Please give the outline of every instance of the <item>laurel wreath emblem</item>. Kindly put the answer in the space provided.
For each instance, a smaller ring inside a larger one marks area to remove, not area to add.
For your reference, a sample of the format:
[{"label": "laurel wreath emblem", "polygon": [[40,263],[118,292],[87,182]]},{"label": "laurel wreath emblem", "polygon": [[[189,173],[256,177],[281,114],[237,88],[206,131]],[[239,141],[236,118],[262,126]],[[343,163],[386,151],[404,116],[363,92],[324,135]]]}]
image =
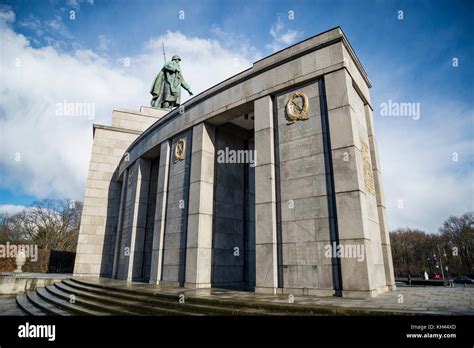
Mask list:
[{"label": "laurel wreath emblem", "polygon": [[181,161],[185,159],[185,154],[186,144],[185,140],[181,138],[182,139],[179,139],[175,146],[175,159]]},{"label": "laurel wreath emblem", "polygon": [[[294,92],[290,97],[287,103],[286,108],[287,113],[290,123],[300,120],[304,120],[308,119],[309,104],[307,96],[301,92]],[[301,104],[297,102],[300,100]]]}]

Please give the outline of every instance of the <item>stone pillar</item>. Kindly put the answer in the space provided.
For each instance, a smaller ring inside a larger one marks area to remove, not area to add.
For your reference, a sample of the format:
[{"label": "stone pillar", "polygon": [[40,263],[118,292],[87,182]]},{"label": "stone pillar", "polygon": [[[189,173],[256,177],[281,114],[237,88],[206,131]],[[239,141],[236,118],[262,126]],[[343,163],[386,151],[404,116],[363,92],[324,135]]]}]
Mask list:
[{"label": "stone pillar", "polygon": [[387,226],[385,201],[383,191],[377,145],[375,135],[373,116],[373,112],[369,105],[365,105],[365,111],[367,126],[370,151],[376,195],[377,209],[380,231],[380,235],[385,273],[386,286],[392,291],[396,288],[395,283],[390,239]]},{"label": "stone pillar", "polygon": [[123,174],[123,177],[121,191],[118,218],[117,228],[115,241],[114,254],[113,266],[112,275],[112,279],[117,277],[119,261],[120,246],[121,242],[123,223],[123,216],[125,205],[125,196],[127,187],[128,179],[128,169],[126,169]]},{"label": "stone pillar", "polygon": [[148,197],[150,166],[151,165],[150,161],[140,157],[134,165],[135,166],[136,180],[134,180],[135,192],[132,210],[133,213],[132,218],[129,256],[128,263],[129,261],[128,270],[127,281],[141,280],[142,276],[141,274],[144,251],[143,251],[146,226],[146,216],[148,205]]},{"label": "stone pillar", "polygon": [[277,229],[276,206],[274,136],[273,113],[273,103],[270,96],[266,96],[258,99],[254,102],[256,163],[255,172],[255,176],[256,242],[256,292],[275,293],[278,286],[277,241]]},{"label": "stone pillar", "polygon": [[372,211],[375,206],[375,200],[371,189],[374,180],[370,174],[371,169],[370,156],[366,153],[367,143],[367,133],[363,103],[353,86],[352,78],[345,69],[342,69],[325,75],[325,84],[333,167],[339,242],[344,249],[351,247],[363,249],[363,259],[355,257],[341,257],[341,264],[343,296],[364,297],[377,295],[378,281],[383,275],[379,274],[383,268],[381,255],[380,238],[378,227],[378,220]]},{"label": "stone pillar", "polygon": [[213,207],[214,175],[214,160],[215,156],[214,135],[215,131],[213,127],[204,123],[194,126],[193,130],[190,183],[188,221],[186,250],[185,283],[185,287],[202,288],[206,288],[211,287],[212,249],[212,229]]},{"label": "stone pillar", "polygon": [[159,284],[161,279],[163,256],[163,246],[165,227],[167,196],[169,174],[170,152],[170,141],[168,140],[161,144],[160,153],[157,190],[154,231],[152,253],[150,279],[149,284]]},{"label": "stone pillar", "polygon": [[[184,132],[177,135],[171,139],[171,157],[169,167],[169,174],[167,194],[166,219],[163,246],[163,257],[162,272],[160,284],[165,284],[171,286],[184,286],[186,269],[186,239],[188,222],[190,182],[190,177],[192,145],[192,129],[189,129]],[[186,145],[182,158],[176,155],[176,147],[181,138]]]}]

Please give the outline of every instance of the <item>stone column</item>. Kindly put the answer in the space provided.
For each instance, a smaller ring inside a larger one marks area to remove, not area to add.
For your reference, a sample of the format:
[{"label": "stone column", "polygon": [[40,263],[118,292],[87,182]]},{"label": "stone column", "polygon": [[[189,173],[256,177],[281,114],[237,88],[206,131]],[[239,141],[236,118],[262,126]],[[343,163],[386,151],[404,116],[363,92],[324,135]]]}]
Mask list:
[{"label": "stone column", "polygon": [[132,218],[130,244],[130,253],[128,263],[128,270],[127,281],[141,280],[141,274],[144,249],[143,251],[146,223],[146,218],[148,197],[150,166],[150,161],[142,158],[139,158],[135,164],[136,180],[134,182],[135,188],[135,192],[132,210],[133,214]]},{"label": "stone column", "polygon": [[377,143],[376,142],[372,110],[369,105],[365,105],[365,111],[367,126],[370,151],[376,195],[377,209],[381,237],[380,237],[382,249],[386,284],[390,291],[395,289],[395,283],[390,239],[387,226],[385,200],[384,198],[381,177],[380,165],[378,155]]},{"label": "stone column", "polygon": [[123,223],[123,216],[125,204],[125,195],[127,187],[128,179],[128,169],[126,169],[123,174],[123,177],[121,191],[117,227],[115,243],[114,252],[113,268],[112,275],[113,278],[116,278],[117,276],[119,261],[120,246],[121,242]]},{"label": "stone column", "polygon": [[188,220],[186,250],[185,281],[185,287],[204,288],[211,287],[212,249],[212,232],[214,177],[214,160],[215,156],[214,135],[215,131],[213,127],[204,123],[196,125],[193,129],[190,183]]},{"label": "stone column", "polygon": [[368,203],[369,199],[375,202],[370,191],[370,178],[366,174],[367,167],[371,168],[370,157],[363,154],[363,148],[367,138],[366,126],[363,103],[353,86],[352,78],[345,69],[342,69],[325,75],[325,85],[331,145],[336,203],[337,219],[340,245],[345,248],[352,247],[363,249],[363,261],[355,257],[341,257],[341,264],[343,296],[365,297],[376,295],[377,281],[377,275],[374,258],[381,254],[380,241],[373,242],[373,236],[378,235],[377,224],[371,220],[373,214]]},{"label": "stone column", "polygon": [[276,201],[275,174],[274,136],[273,113],[273,103],[270,96],[266,96],[258,99],[254,102],[256,163],[255,172],[255,180],[256,238],[256,292],[275,293],[278,286],[277,239]]},{"label": "stone column", "polygon": [[168,140],[161,144],[160,151],[157,192],[156,199],[155,221],[154,230],[151,266],[150,279],[149,284],[159,284],[161,279],[163,255],[163,245],[165,228],[166,210],[167,195],[169,174],[170,152],[170,141]]}]

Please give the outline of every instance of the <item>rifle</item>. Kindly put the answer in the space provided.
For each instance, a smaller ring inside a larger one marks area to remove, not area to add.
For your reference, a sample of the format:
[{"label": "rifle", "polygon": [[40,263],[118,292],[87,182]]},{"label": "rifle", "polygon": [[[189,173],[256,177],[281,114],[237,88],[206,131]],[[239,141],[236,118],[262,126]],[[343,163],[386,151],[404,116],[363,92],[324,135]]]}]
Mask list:
[{"label": "rifle", "polygon": [[163,52],[164,62],[166,65],[166,57],[164,44],[162,41],[162,48]]}]

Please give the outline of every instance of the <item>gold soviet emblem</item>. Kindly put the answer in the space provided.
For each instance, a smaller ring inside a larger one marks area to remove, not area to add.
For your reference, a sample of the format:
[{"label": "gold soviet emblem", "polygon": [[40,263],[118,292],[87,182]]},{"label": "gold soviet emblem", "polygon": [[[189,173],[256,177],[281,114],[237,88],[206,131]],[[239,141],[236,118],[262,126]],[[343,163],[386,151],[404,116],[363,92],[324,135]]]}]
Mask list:
[{"label": "gold soviet emblem", "polygon": [[175,147],[175,158],[180,161],[184,160],[185,158],[185,153],[186,145],[185,140],[181,138],[176,144]]},{"label": "gold soviet emblem", "polygon": [[296,121],[301,120],[305,120],[309,118],[307,116],[309,108],[308,98],[304,93],[300,92],[294,92],[290,97],[287,103],[286,108],[287,113],[289,121],[288,123],[290,124]]}]

